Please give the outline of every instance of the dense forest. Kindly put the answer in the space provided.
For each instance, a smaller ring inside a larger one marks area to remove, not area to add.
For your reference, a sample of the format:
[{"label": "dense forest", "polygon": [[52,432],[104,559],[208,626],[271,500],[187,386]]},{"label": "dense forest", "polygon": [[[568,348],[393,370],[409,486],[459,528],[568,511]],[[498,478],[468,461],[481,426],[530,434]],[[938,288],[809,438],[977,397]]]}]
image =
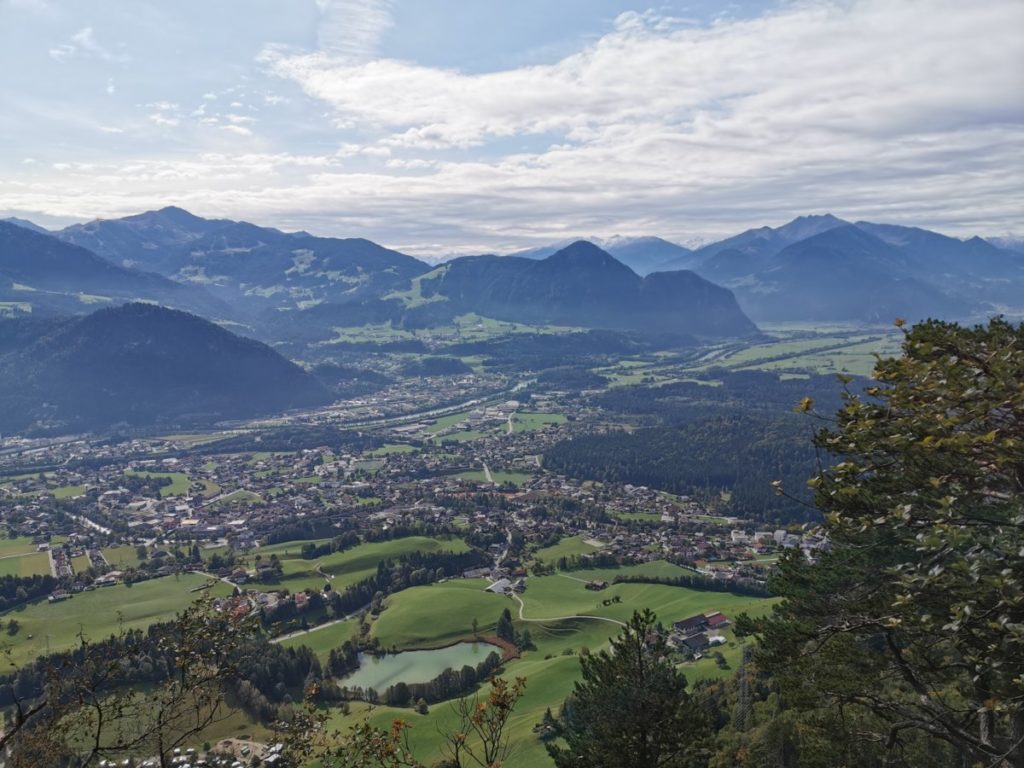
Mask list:
[{"label": "dense forest", "polygon": [[[727,498],[726,512],[741,517],[780,523],[817,519],[805,482],[816,472],[820,458],[811,441],[820,422],[792,410],[805,397],[811,397],[825,413],[838,407],[842,386],[834,376],[822,376],[784,381],[774,374],[758,372],[728,372],[719,370],[707,373],[708,383],[687,382],[656,387],[625,387],[592,398],[592,402],[611,414],[636,422],[638,429],[577,436],[553,446],[544,456],[545,466],[555,472],[586,479],[641,485],[698,498],[714,505]],[[771,482],[779,480],[787,495],[775,494]]]}]

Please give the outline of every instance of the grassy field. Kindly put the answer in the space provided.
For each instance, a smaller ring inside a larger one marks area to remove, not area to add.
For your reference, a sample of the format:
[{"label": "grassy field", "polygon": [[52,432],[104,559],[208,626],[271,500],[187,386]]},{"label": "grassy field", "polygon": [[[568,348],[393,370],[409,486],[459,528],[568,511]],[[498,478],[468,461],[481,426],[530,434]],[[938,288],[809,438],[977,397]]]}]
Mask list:
[{"label": "grassy field", "polygon": [[52,489],[52,493],[55,499],[64,499],[71,498],[82,495],[88,487],[85,485],[73,485],[69,486],[64,486]]},{"label": "grassy field", "polygon": [[[506,483],[510,483],[518,487],[533,478],[531,474],[515,472],[491,471],[491,482],[498,485]],[[458,478],[478,483],[487,483],[488,481],[485,473],[481,470],[464,472],[457,475]]]},{"label": "grassy field", "polygon": [[417,450],[414,446],[406,444],[387,444],[365,454],[368,456],[377,457],[382,457],[397,454],[410,453]]},{"label": "grassy field", "polygon": [[584,542],[584,536],[565,537],[556,545],[538,550],[535,554],[535,558],[550,564],[555,562],[561,557],[568,557],[579,555],[591,554],[598,551],[598,548]]},{"label": "grassy field", "polygon": [[358,471],[360,470],[371,474],[380,470],[386,463],[384,459],[378,458],[373,459],[364,459],[353,462],[353,469]]},{"label": "grassy field", "polygon": [[15,537],[13,538],[0,538],[0,558],[35,553],[37,550],[37,545],[33,543],[31,538],[25,537]]},{"label": "grassy field", "polygon": [[211,498],[217,495],[221,492],[221,487],[217,484],[211,481],[204,479],[198,480],[203,484],[204,488],[200,495],[206,498]]},{"label": "grassy field", "polygon": [[30,554],[14,555],[0,557],[0,576],[12,575],[25,577],[36,575],[47,575],[51,573],[48,554],[44,552],[34,552]]},{"label": "grassy field", "polygon": [[[76,646],[79,632],[96,641],[124,629],[143,628],[157,622],[169,619],[200,597],[200,593],[190,591],[208,582],[208,578],[194,574],[186,574],[140,582],[130,587],[119,585],[81,593],[64,602],[51,604],[44,600],[21,606],[5,613],[4,619],[16,618],[22,627],[16,636],[5,638],[6,646],[10,649],[12,662],[20,665],[43,653],[65,650]],[[221,596],[230,594],[231,587],[221,582],[215,582],[208,593]]]},{"label": "grassy field", "polygon": [[518,412],[512,416],[513,429],[515,432],[534,431],[541,429],[550,424],[560,424],[566,422],[566,418],[563,414],[551,413],[525,412]]},{"label": "grassy field", "polygon": [[212,507],[216,507],[237,505],[262,504],[263,499],[259,494],[245,490],[237,490],[210,504]]},{"label": "grassy field", "polygon": [[[651,607],[665,623],[697,613],[721,610],[731,617],[744,610],[755,615],[769,609],[770,601],[721,593],[703,592],[659,585],[619,584],[599,593],[586,590],[580,580],[599,577],[610,581],[617,573],[646,573],[669,576],[682,570],[664,562],[626,568],[576,572],[571,574],[529,578],[523,599],[526,619],[587,614],[625,621],[638,608]],[[581,619],[516,623],[517,629],[528,628],[537,649],[506,665],[505,677],[525,676],[527,689],[511,721],[510,734],[515,748],[506,768],[530,768],[550,765],[542,744],[531,731],[548,706],[556,711],[579,675],[578,654],[582,648],[598,651],[619,629],[611,622]],[[386,647],[424,647],[469,637],[473,618],[477,618],[481,632],[490,631],[504,607],[518,615],[518,605],[513,599],[484,592],[484,580],[460,580],[410,589],[388,598],[387,608],[374,624],[373,632]],[[443,703],[430,706],[429,714],[419,715],[408,709],[355,707],[350,718],[332,717],[332,724],[344,727],[367,715],[377,725],[387,728],[396,717],[412,724],[411,743],[418,758],[429,762],[439,757],[440,738],[436,728],[455,725],[451,706]],[[726,630],[727,644],[720,648],[731,668],[720,670],[710,658],[681,666],[689,680],[732,674],[742,654],[742,644]],[[618,596],[623,602],[604,607],[602,600]]]},{"label": "grassy field", "polygon": [[445,583],[408,589],[387,598],[387,608],[374,624],[372,633],[387,648],[411,649],[443,644],[472,636],[472,619],[477,618],[479,631],[485,634],[493,631],[500,613],[507,603],[505,598],[483,591],[490,583],[483,579],[457,579]]},{"label": "grassy field", "polygon": [[610,514],[617,519],[627,522],[644,522],[659,523],[661,519],[660,513],[652,512],[615,512]]},{"label": "grassy field", "polygon": [[[498,320],[470,313],[455,317],[450,324],[420,329],[408,329],[395,328],[390,323],[372,324],[356,327],[334,327],[336,336],[322,345],[327,346],[339,343],[383,343],[420,338],[441,342],[464,342],[481,341],[521,333],[563,333],[578,329],[558,326],[535,326]],[[408,306],[416,306],[436,300],[435,298],[424,298],[418,290],[420,277],[416,279],[411,290],[389,294],[389,298],[399,299]]]},{"label": "grassy field", "polygon": [[861,334],[850,336],[838,338],[834,337],[826,337],[798,340],[784,340],[751,346],[733,353],[718,362],[729,367],[741,367],[748,363],[780,356],[794,356],[841,345],[859,343],[873,337]]},{"label": "grassy field", "polygon": [[170,478],[172,481],[170,485],[163,486],[160,491],[161,498],[188,495],[190,483],[188,477],[184,473],[176,472],[148,472],[126,471],[125,475],[130,476],[153,478]]},{"label": "grassy field", "polygon": [[429,425],[424,431],[429,433],[434,434],[455,426],[467,420],[471,416],[470,412],[466,411],[441,417],[435,420],[434,424]]},{"label": "grassy field", "polygon": [[308,647],[316,653],[322,664],[326,664],[328,656],[331,650],[339,647],[357,631],[359,623],[357,618],[333,624],[281,641],[281,645],[287,648]]},{"label": "grassy field", "polygon": [[281,561],[283,576],[280,586],[295,592],[307,589],[321,590],[328,581],[334,590],[340,590],[377,573],[378,562],[412,552],[465,551],[469,548],[461,539],[439,539],[415,536],[383,542],[365,543],[344,552],[337,552],[315,560],[306,560],[301,557],[301,548],[306,542],[292,542],[259,548],[255,553],[266,559],[275,553]]},{"label": "grassy field", "polygon": [[874,367],[876,353],[884,356],[898,354],[902,336],[890,330],[871,330],[843,328],[835,329],[823,328],[827,334],[806,338],[806,332],[800,333],[798,329],[782,331],[777,341],[728,350],[698,366],[694,370],[718,366],[741,370],[755,370],[820,373],[845,373],[868,376]]},{"label": "grassy field", "polygon": [[46,575],[51,573],[49,565],[49,558],[46,552],[39,552],[36,544],[28,537],[16,537],[14,538],[0,538],[0,576],[10,575],[18,576]]},{"label": "grassy field", "polygon": [[487,437],[493,434],[474,430],[465,430],[433,438],[433,442],[440,445],[446,441],[461,442],[469,442]]},{"label": "grassy field", "polygon": [[794,369],[803,369],[821,373],[841,373],[865,376],[871,375],[876,363],[875,355],[889,356],[898,353],[898,343],[893,337],[886,337],[881,339],[852,343],[839,349],[816,352],[810,352],[781,360],[763,363],[754,367],[760,370],[772,371]]},{"label": "grassy field", "polygon": [[104,557],[111,566],[116,569],[135,568],[139,566],[141,561],[138,557],[135,546],[123,546],[115,547],[106,547],[101,550]]}]

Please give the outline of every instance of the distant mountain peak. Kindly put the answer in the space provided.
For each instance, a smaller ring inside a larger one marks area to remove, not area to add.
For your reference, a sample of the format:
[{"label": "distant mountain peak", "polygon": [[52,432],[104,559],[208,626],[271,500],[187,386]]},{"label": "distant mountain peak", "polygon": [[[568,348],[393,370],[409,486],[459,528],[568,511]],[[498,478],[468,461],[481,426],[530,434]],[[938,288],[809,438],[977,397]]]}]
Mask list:
[{"label": "distant mountain peak", "polygon": [[565,265],[573,267],[581,267],[590,270],[596,268],[608,270],[620,271],[624,276],[628,275],[635,278],[635,273],[628,266],[617,260],[614,256],[593,243],[585,240],[578,240],[563,248],[540,262],[549,266],[558,266]]},{"label": "distant mountain peak", "polygon": [[786,224],[773,230],[769,228],[768,231],[784,241],[794,242],[808,238],[838,227],[847,226],[852,223],[835,216],[830,213],[805,215],[798,217]]},{"label": "distant mountain peak", "polygon": [[799,216],[789,223],[806,222],[833,222],[842,224],[848,222],[830,213],[826,213],[824,214],[808,214]]},{"label": "distant mountain peak", "polygon": [[331,395],[309,374],[262,342],[236,335],[198,316],[146,303],[130,303],[122,306],[102,309],[85,316],[60,321],[8,352],[0,369],[0,429],[17,431],[38,428],[63,432],[108,428],[111,424],[209,424],[224,418],[241,418],[328,403]]},{"label": "distant mountain peak", "polygon": [[50,231],[39,225],[29,220],[16,217],[8,217],[0,220],[0,222],[16,226],[41,234],[50,235]]},{"label": "distant mountain peak", "polygon": [[[203,220],[203,219],[187,210],[177,206],[167,206],[155,211],[149,212],[149,215],[157,214],[165,218],[169,218],[176,221],[189,223]],[[138,215],[142,218],[148,214],[144,213]]]},{"label": "distant mountain peak", "polygon": [[587,240],[576,240],[558,251],[549,258],[600,258],[611,257],[608,253],[592,242]]}]

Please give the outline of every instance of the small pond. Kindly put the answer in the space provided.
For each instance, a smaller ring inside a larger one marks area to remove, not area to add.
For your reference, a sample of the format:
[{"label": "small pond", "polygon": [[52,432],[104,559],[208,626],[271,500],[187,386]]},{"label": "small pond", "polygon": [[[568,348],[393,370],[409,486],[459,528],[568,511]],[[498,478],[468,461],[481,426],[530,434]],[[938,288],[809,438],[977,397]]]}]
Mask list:
[{"label": "small pond", "polygon": [[410,684],[430,682],[448,668],[458,670],[467,665],[475,667],[492,652],[502,653],[500,647],[484,642],[464,642],[440,649],[408,651],[376,657],[365,653],[359,654],[360,668],[339,683],[350,688],[373,688],[380,692],[399,682]]}]

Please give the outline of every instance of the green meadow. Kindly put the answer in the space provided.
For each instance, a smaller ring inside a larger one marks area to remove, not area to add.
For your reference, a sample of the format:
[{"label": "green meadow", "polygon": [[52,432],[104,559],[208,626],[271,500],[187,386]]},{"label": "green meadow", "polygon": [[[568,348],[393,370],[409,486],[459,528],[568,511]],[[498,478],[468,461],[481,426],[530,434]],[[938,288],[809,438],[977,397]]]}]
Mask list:
[{"label": "green meadow", "polygon": [[534,558],[553,565],[559,558],[591,554],[596,553],[600,549],[585,542],[583,536],[565,537],[555,545],[537,550],[534,554]]},{"label": "green meadow", "polygon": [[[441,551],[464,552],[469,548],[463,540],[455,538],[445,539],[415,536],[390,541],[365,543],[346,551],[338,552],[313,560],[302,559],[301,551],[304,541],[290,542],[259,548],[252,553],[266,559],[275,553],[281,561],[283,576],[280,585],[271,585],[265,588],[286,588],[294,592],[309,589],[321,591],[326,583],[330,583],[333,590],[341,590],[377,573],[378,564],[381,560],[394,558],[414,552],[437,552]],[[322,540],[315,543],[324,543],[329,540]]]},{"label": "green meadow", "polygon": [[[16,618],[20,626],[18,634],[3,637],[4,647],[10,651],[10,662],[21,665],[44,653],[67,650],[78,644],[79,633],[92,640],[98,640],[126,629],[144,628],[154,623],[169,620],[201,596],[200,592],[194,590],[210,582],[209,578],[198,574],[183,574],[136,583],[131,586],[117,585],[77,594],[64,602],[50,604],[46,599],[17,607],[3,614],[4,619]],[[219,596],[229,595],[232,587],[216,580],[204,593]]]},{"label": "green meadow", "polygon": [[566,422],[566,418],[563,414],[551,413],[527,412],[517,412],[512,417],[513,430],[517,432],[528,431],[535,431],[552,424],[561,424]]},{"label": "green meadow", "polygon": [[[514,752],[505,765],[509,768],[529,768],[551,764],[532,729],[548,707],[556,712],[579,676],[579,653],[600,650],[619,629],[612,621],[561,617],[592,616],[625,622],[635,609],[651,608],[665,624],[698,613],[720,610],[731,618],[742,611],[757,615],[769,609],[771,601],[729,594],[646,584],[614,584],[599,593],[585,589],[585,581],[596,577],[611,581],[616,574],[639,573],[668,576],[683,571],[663,561],[620,569],[601,569],[527,579],[527,589],[522,596],[525,621],[515,620],[517,630],[528,629],[537,648],[505,666],[505,678],[521,676],[526,679],[525,695],[519,703],[509,726]],[[486,580],[456,580],[445,583],[409,589],[387,598],[387,608],[373,624],[372,634],[385,646],[401,649],[433,647],[471,638],[474,617],[482,634],[491,632],[502,610],[508,608],[518,618],[519,604],[511,598],[484,592]],[[331,716],[331,723],[344,728],[364,717],[385,728],[397,717],[411,723],[410,741],[417,758],[429,762],[440,758],[438,727],[454,727],[455,720],[450,703],[433,704],[426,715],[417,715],[413,710],[355,705],[352,717]],[[727,643],[719,648],[729,665],[721,670],[711,658],[680,665],[689,680],[732,674],[742,655],[742,643],[726,630]],[[602,602],[617,597],[622,601],[606,606]],[[305,644],[319,642],[310,633]],[[323,643],[316,652],[330,652]]]},{"label": "green meadow", "polygon": [[25,577],[36,575],[46,575],[51,573],[48,556],[46,552],[38,553],[34,552],[30,554],[5,556],[0,558],[0,576],[7,575]]},{"label": "green meadow", "polygon": [[[491,482],[498,485],[509,483],[518,487],[533,478],[531,474],[516,472],[491,471]],[[456,476],[461,479],[482,484],[488,482],[485,472],[481,470],[462,472]]]},{"label": "green meadow", "polygon": [[0,576],[8,575],[22,577],[37,575],[46,575],[51,573],[48,553],[38,551],[38,547],[29,537],[0,538]]},{"label": "green meadow", "polygon": [[127,471],[124,473],[129,476],[152,478],[170,478],[172,481],[170,485],[164,486],[160,489],[160,494],[162,498],[173,496],[181,496],[188,495],[190,483],[188,477],[184,473],[176,472],[153,472]]}]

